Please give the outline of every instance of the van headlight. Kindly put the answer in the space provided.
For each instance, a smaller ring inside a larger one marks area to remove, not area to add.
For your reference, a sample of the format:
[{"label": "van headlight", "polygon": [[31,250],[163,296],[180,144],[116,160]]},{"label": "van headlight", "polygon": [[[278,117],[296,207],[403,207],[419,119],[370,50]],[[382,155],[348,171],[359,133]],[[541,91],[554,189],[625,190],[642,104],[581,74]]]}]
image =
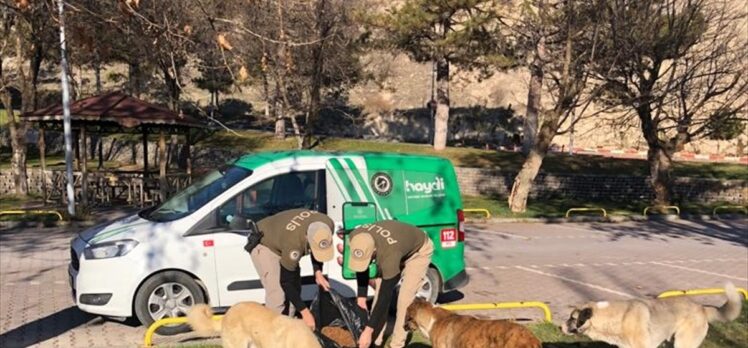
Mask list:
[{"label": "van headlight", "polygon": [[86,259],[103,259],[124,256],[137,246],[138,242],[134,240],[120,240],[118,241],[106,242],[89,246],[84,249],[84,255]]}]

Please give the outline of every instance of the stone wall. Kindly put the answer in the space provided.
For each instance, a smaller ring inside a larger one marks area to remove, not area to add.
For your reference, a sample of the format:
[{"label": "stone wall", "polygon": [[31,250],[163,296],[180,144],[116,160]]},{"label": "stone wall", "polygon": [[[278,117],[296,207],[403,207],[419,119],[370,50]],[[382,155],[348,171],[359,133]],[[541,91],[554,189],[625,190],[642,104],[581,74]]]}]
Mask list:
[{"label": "stone wall", "polygon": [[[632,201],[649,200],[654,197],[647,177],[633,176],[569,174],[541,174],[536,179],[530,197],[537,198],[562,197],[583,200]],[[748,203],[748,180],[727,180],[681,177],[674,179],[673,193],[675,201],[688,202],[728,202],[736,204],[743,204]],[[511,189],[515,173],[502,172],[497,170],[455,167],[462,193],[466,195],[497,195],[506,197]]]},{"label": "stone wall", "polygon": [[[540,174],[536,179],[531,194],[531,198],[540,198],[561,197],[593,201],[597,200],[616,201],[638,201],[651,199],[653,194],[646,177],[632,176],[565,174]],[[674,188],[674,200],[684,202],[727,202],[735,204],[748,204],[748,180],[726,180],[695,178],[676,178]],[[502,172],[497,170],[455,167],[462,194],[468,195],[491,195],[508,196],[514,177],[514,173]],[[14,194],[13,178],[9,171],[2,171],[0,175],[0,195]],[[41,170],[29,170],[30,192],[37,194],[41,193]],[[55,172],[47,171],[48,186],[53,181],[64,182],[63,172]],[[226,162],[223,157],[214,162]],[[214,153],[212,158],[217,159]]]}]

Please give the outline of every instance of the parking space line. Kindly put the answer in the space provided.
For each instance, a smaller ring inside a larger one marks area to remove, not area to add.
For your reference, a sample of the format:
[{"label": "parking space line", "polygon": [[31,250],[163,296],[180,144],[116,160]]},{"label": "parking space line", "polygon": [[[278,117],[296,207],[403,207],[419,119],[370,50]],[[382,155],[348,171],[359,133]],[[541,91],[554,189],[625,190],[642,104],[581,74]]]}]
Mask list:
[{"label": "parking space line", "polygon": [[743,278],[725,274],[718,273],[696,269],[688,267],[675,265],[659,262],[649,262],[652,264],[663,266],[680,269],[689,271],[717,276],[726,278],[731,279],[743,281],[748,281],[748,278]]},{"label": "parking space line", "polygon": [[559,279],[564,281],[581,285],[591,288],[610,293],[629,298],[636,298],[633,295],[615,290],[607,288],[597,285],[589,283],[566,277],[550,273],[548,273],[520,266],[515,266],[516,269],[522,270],[528,272],[534,273],[545,276]]},{"label": "parking space line", "polygon": [[532,238],[507,232],[491,230],[487,230],[476,228],[471,227],[469,228],[465,228],[468,233],[472,232],[477,233],[483,233],[500,235],[505,237],[518,239],[527,240],[531,239]]}]

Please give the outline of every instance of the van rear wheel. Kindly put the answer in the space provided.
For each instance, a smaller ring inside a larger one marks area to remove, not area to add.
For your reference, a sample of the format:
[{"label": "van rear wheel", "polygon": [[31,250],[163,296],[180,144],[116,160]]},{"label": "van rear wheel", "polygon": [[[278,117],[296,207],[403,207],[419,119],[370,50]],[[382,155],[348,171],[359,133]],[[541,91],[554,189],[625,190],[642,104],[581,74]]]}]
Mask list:
[{"label": "van rear wheel", "polygon": [[[186,316],[192,306],[199,303],[205,303],[204,295],[199,285],[187,274],[174,271],[167,271],[153,276],[145,281],[138,291],[135,298],[134,309],[137,318],[144,326],[148,326],[160,319]],[[160,327],[156,332],[161,335],[174,335],[190,331],[189,325],[185,324],[169,325]]]}]

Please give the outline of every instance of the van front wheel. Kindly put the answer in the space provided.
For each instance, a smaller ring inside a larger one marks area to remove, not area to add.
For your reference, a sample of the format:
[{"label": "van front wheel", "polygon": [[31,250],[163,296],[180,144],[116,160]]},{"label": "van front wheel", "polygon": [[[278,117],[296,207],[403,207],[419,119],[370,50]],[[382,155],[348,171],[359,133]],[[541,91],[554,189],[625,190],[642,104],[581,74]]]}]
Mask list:
[{"label": "van front wheel", "polygon": [[[149,326],[155,321],[166,318],[186,316],[192,306],[199,303],[205,303],[204,295],[199,285],[188,275],[181,272],[167,271],[153,276],[145,281],[136,294],[134,308],[135,313],[139,321],[145,326]],[[173,335],[190,331],[190,327],[186,324],[170,325],[160,327],[156,332],[161,335]]]}]

